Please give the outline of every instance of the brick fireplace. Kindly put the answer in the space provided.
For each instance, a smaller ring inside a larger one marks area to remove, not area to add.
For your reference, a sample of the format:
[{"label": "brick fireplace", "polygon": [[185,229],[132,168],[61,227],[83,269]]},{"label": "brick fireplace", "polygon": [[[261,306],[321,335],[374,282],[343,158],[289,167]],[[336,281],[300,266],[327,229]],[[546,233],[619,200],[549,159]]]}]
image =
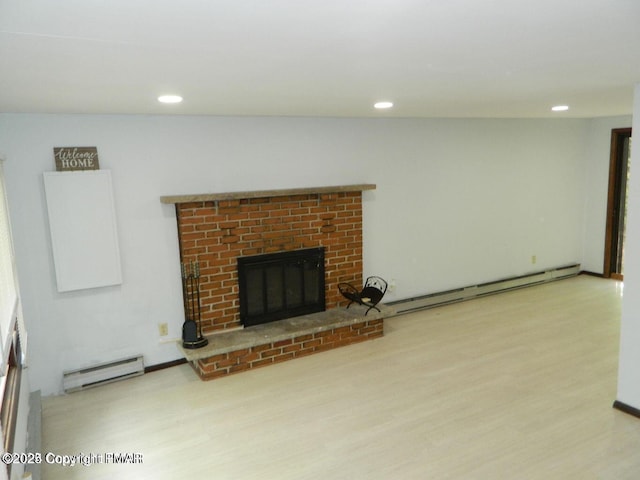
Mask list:
[{"label": "brick fireplace", "polygon": [[362,191],[375,189],[375,185],[365,184],[328,187],[160,197],[162,202],[175,204],[178,226],[180,257],[182,262],[199,261],[200,273],[202,328],[205,335],[220,331],[240,327],[239,294],[237,267],[237,259],[241,257],[310,248],[325,247],[325,300],[327,310],[335,307],[343,300],[337,288],[338,283],[345,282],[361,285],[363,273],[362,248]]},{"label": "brick fireplace", "polygon": [[[185,357],[202,380],[209,380],[377,338],[383,336],[383,320],[388,311],[372,312],[366,317],[364,310],[339,308],[339,303],[346,303],[338,289],[338,283],[347,282],[361,286],[363,277],[362,191],[375,189],[375,185],[366,184],[329,187],[160,197],[163,203],[175,204],[178,226],[180,258],[183,263],[198,262],[200,269],[200,296],[203,334],[208,335],[208,345],[194,350],[183,350]],[[298,251],[305,249],[324,249],[325,311],[252,326],[242,329],[239,302],[238,258],[281,252]]]}]

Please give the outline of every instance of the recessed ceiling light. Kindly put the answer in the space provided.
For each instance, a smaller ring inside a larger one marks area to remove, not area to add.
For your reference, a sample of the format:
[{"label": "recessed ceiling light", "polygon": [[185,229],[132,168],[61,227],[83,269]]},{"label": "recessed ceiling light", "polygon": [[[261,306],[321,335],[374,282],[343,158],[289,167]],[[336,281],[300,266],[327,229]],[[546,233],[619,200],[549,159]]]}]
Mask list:
[{"label": "recessed ceiling light", "polygon": [[393,103],[388,101],[382,101],[374,104],[374,108],[379,109],[388,109],[392,107],[393,107]]},{"label": "recessed ceiling light", "polygon": [[565,105],[556,105],[558,106],[553,106],[551,109],[552,111],[557,112],[565,111],[569,110],[569,106]]},{"label": "recessed ceiling light", "polygon": [[180,96],[176,95],[163,95],[158,97],[158,101],[162,103],[173,104],[180,103],[184,99]]}]

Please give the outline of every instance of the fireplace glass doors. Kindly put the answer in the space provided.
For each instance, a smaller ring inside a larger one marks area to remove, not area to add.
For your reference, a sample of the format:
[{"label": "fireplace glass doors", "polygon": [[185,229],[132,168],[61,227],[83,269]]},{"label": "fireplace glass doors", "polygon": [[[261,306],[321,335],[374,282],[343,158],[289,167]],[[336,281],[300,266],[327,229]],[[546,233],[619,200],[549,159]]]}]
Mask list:
[{"label": "fireplace glass doors", "polygon": [[242,323],[246,327],[325,310],[324,252],[324,248],[307,249],[238,258],[238,266],[240,313]]}]

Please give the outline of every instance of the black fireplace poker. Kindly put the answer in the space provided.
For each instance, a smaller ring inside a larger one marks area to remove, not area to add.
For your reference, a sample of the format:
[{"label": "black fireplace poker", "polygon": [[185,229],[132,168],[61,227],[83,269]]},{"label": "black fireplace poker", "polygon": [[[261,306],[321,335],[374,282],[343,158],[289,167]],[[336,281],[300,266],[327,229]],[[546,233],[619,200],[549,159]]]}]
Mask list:
[{"label": "black fireplace poker", "polygon": [[186,264],[181,262],[181,267],[184,310],[185,314],[185,320],[182,331],[183,347],[189,349],[195,349],[203,347],[207,345],[208,341],[202,334],[201,323],[200,300],[200,284],[199,286],[200,272],[199,263],[193,261]]}]

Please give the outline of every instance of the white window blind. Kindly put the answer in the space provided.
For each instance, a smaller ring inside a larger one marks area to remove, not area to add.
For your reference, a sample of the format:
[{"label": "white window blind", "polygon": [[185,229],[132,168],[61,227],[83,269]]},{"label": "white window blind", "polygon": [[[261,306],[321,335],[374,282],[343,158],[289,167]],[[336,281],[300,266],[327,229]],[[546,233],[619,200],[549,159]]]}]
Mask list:
[{"label": "white window blind", "polygon": [[4,366],[11,342],[11,334],[13,323],[17,314],[18,302],[11,235],[9,220],[9,215],[6,196],[2,159],[0,159],[0,344],[2,363]]}]

